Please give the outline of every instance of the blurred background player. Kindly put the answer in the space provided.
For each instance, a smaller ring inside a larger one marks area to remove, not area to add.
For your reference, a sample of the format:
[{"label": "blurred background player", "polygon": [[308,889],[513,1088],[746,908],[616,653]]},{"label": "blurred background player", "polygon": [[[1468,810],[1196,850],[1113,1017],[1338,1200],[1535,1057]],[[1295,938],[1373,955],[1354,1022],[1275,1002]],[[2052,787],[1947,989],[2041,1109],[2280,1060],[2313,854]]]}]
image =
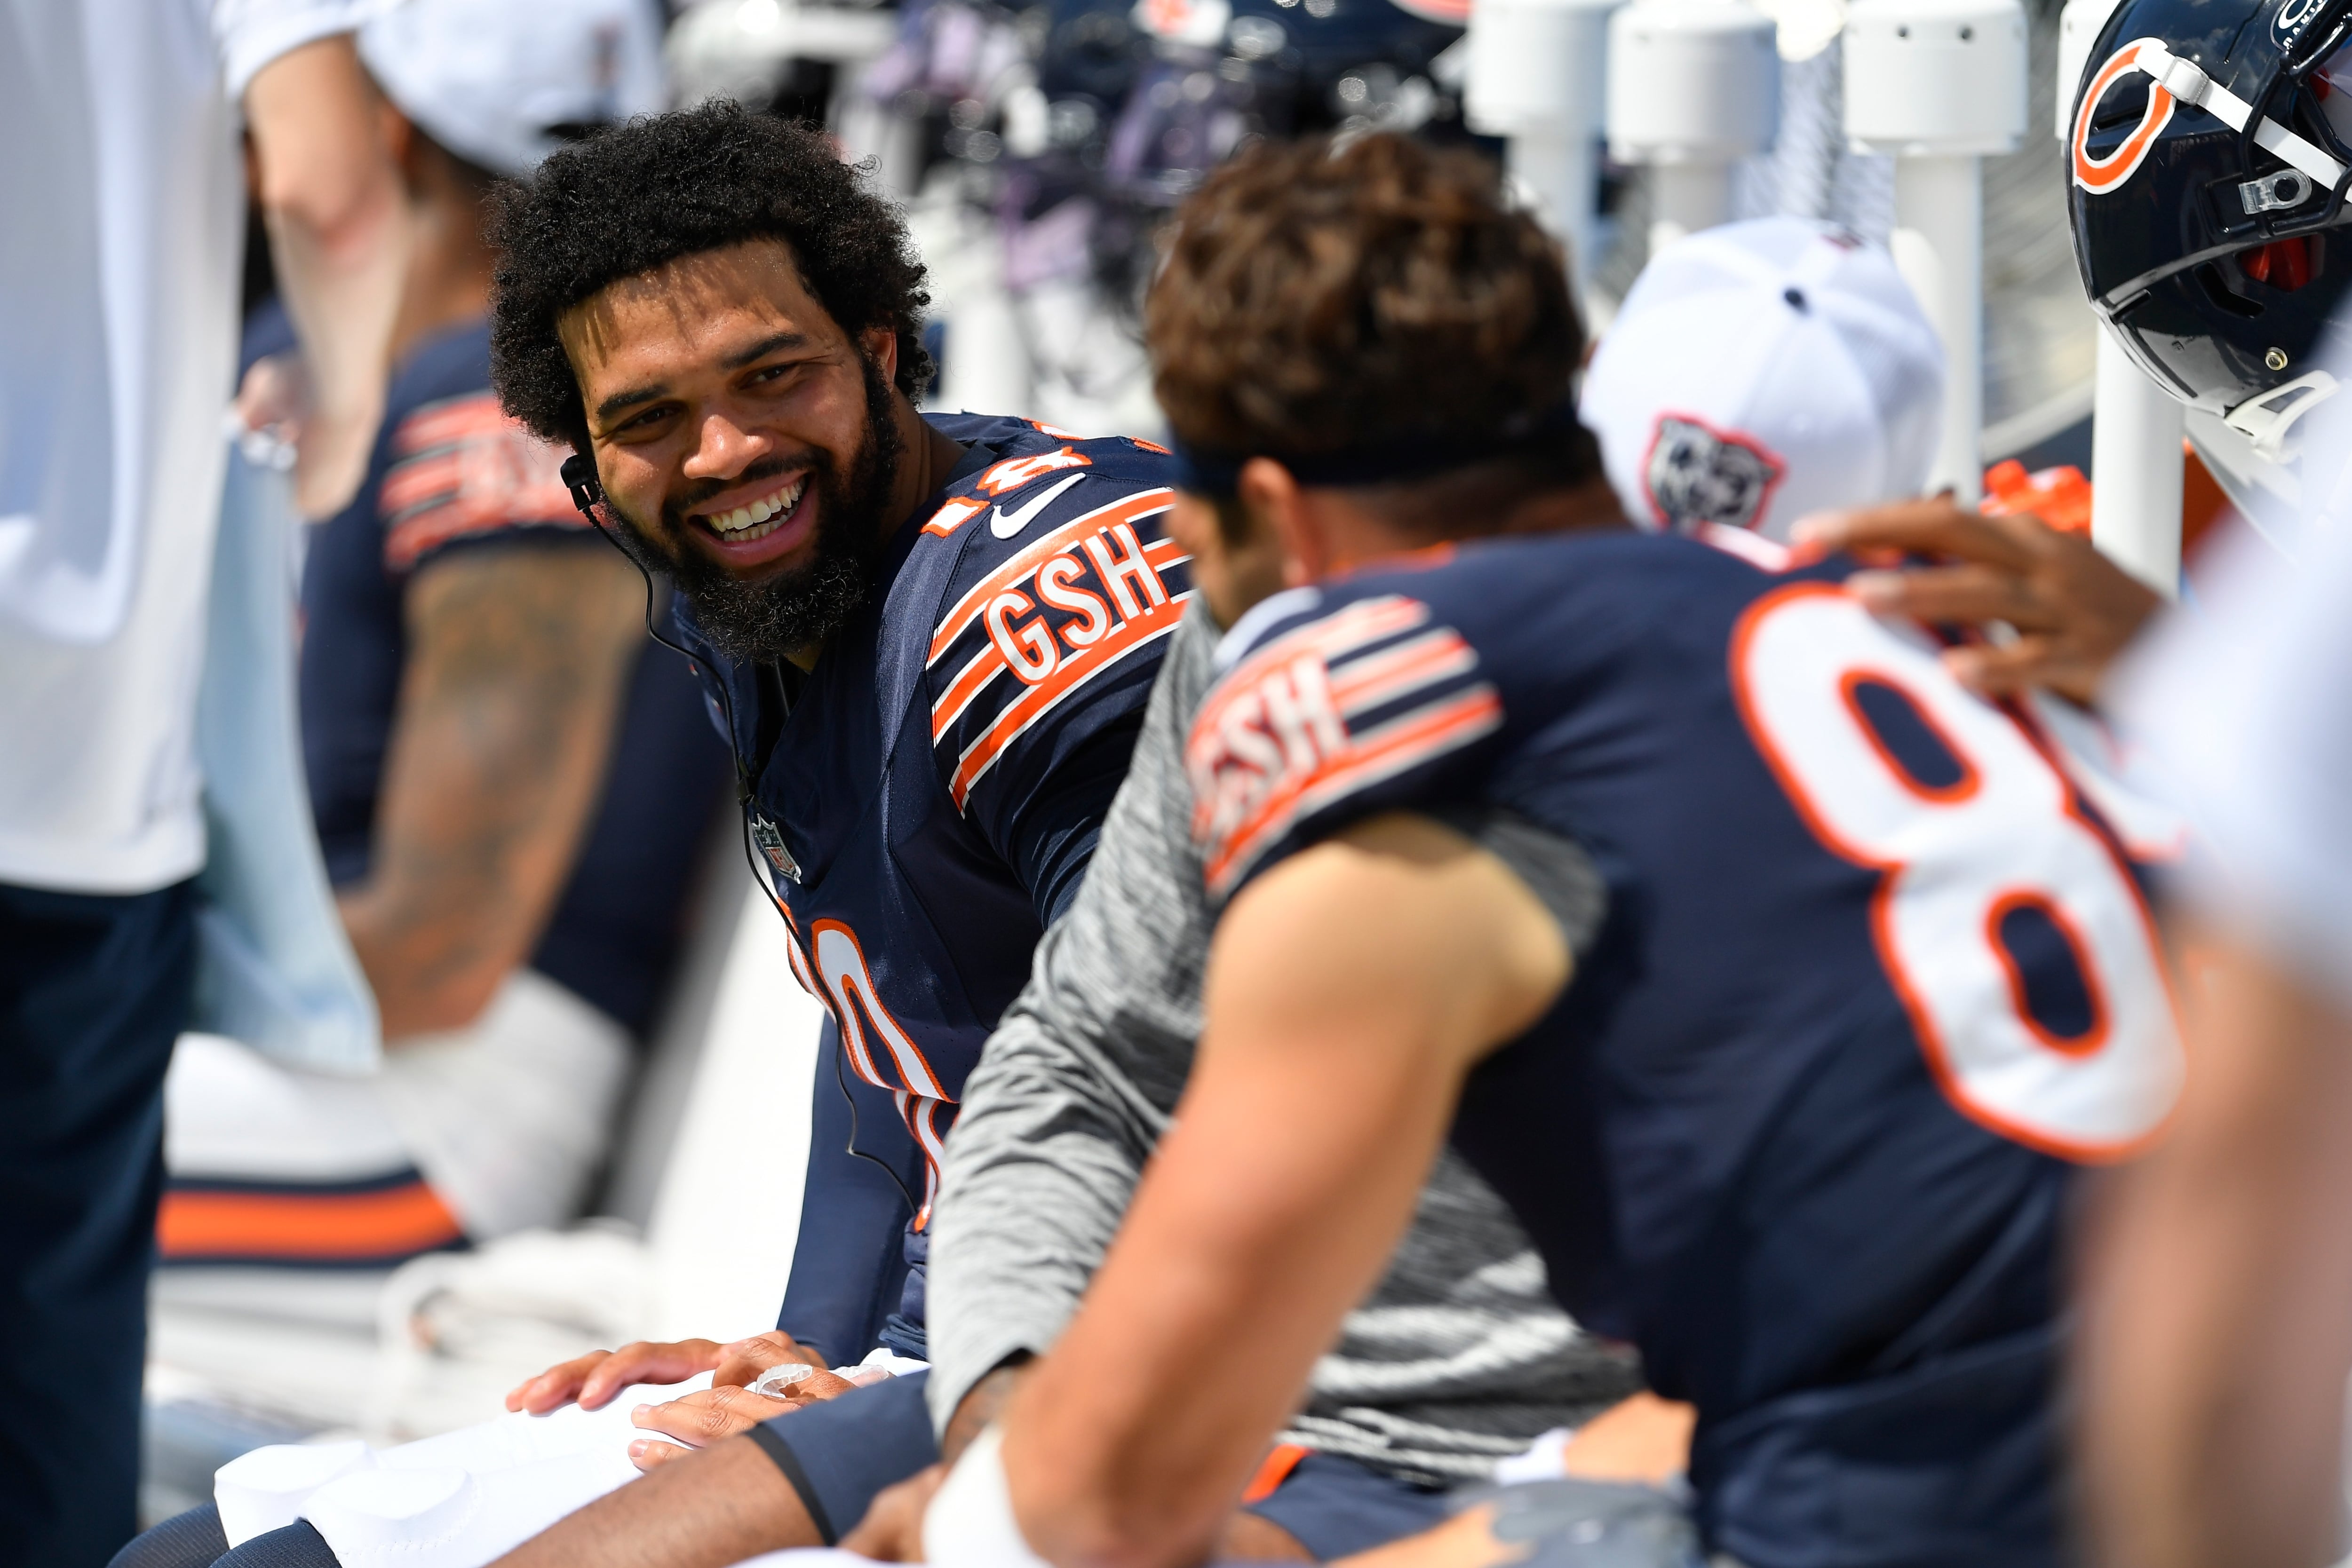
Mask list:
[{"label": "blurred background player", "polygon": [[[2196,980],[2186,999],[2198,1079],[2165,1145],[2102,1194],[2085,1233],[2084,1470],[2098,1563],[2161,1568],[2220,1562],[2278,1568],[2336,1563],[2345,1554],[2344,1386],[2352,1364],[2352,1256],[2342,1218],[2352,1179],[2343,1129],[2352,1113],[2352,998],[2347,995],[2346,893],[2352,881],[2343,778],[2352,749],[2345,727],[2352,535],[2341,490],[2305,507],[2301,521],[2306,558],[2292,567],[2247,534],[2205,572],[2198,614],[2179,614],[2119,680],[2119,705],[2179,789],[2200,838],[2179,885],[2181,935]],[[2352,420],[2340,405],[2313,418],[2310,450],[2343,453]]]},{"label": "blurred background player", "polygon": [[[2063,776],[2010,718],[1961,695],[1923,645],[1886,632],[1834,588],[1843,561],[1780,576],[1685,542],[1590,532],[1428,552],[1407,569],[1278,598],[1237,627],[1188,748],[1210,895],[1233,898],[1210,964],[1202,1063],[1120,1242],[1069,1332],[1015,1396],[1002,1437],[974,1445],[932,1505],[923,1536],[932,1561],[1175,1562],[1193,1552],[1344,1308],[1372,1278],[1447,1127],[1535,1234],[1565,1305],[1641,1344],[1653,1385],[1700,1407],[1692,1475],[1706,1543],[1753,1563],[1812,1561],[1832,1546],[1887,1563],[2059,1560],[2050,1400],[2064,1161],[2122,1153],[2160,1124],[2179,1077],[2159,957],[2120,855],[2076,813]],[[1232,264],[1234,209],[1279,212],[1328,173],[1314,151],[1246,157],[1208,187],[1154,298],[1160,387],[1193,471],[1176,519],[1222,620],[1248,606],[1206,494],[1232,496],[1281,542],[1280,581],[1311,581],[1458,530],[1464,449],[1490,460],[1529,440],[1508,418],[1477,422],[1485,445],[1423,429],[1443,359],[1396,376],[1395,402],[1365,407],[1366,376],[1289,427],[1259,428],[1234,389],[1286,383],[1231,374],[1234,349],[1356,315],[1265,289],[1240,330],[1234,301],[1281,271]],[[1944,818],[1946,853],[2005,884],[2035,865],[2061,881],[2017,908],[1969,909],[1956,967],[1916,980],[1904,930],[1886,954],[1871,934],[1883,865],[1842,848],[1934,811],[1953,772],[1999,781],[1998,815]],[[1889,1490],[1824,1511],[1807,1467],[1865,1453]],[[1744,950],[1777,978],[1767,998],[1734,976]],[[1762,952],[1816,922],[1798,964]],[[1853,663],[1889,674],[1852,695],[1839,673]],[[1569,1540],[1614,1511],[1557,1521]],[[1383,814],[1437,806],[1446,825]],[[2095,1041],[2074,1059],[2035,1041]],[[1675,732],[1626,745],[1628,726]],[[1678,890],[1676,864],[1708,870]]]},{"label": "blurred background player", "polygon": [[398,256],[397,185],[349,38],[351,8],[333,0],[86,4],[13,5],[0,23],[0,182],[12,205],[0,269],[0,1537],[19,1562],[94,1568],[132,1531],[145,1291],[161,1171],[162,1084],[173,1041],[187,1015],[194,965],[194,877],[205,854],[194,713],[224,458],[220,427],[234,371],[243,187],[237,143],[240,111],[257,157],[261,203],[294,316],[320,367],[317,437],[299,478],[310,498],[340,505],[372,434]]},{"label": "blurred background player", "polygon": [[572,507],[559,474],[561,454],[503,415],[489,387],[488,301],[496,258],[482,236],[492,188],[571,140],[660,105],[657,19],[643,0],[566,0],[522,8],[488,0],[408,0],[362,29],[359,56],[386,100],[383,122],[402,172],[414,235],[394,334],[383,423],[357,496],[311,539],[303,583],[300,714],[312,810],[346,928],[377,1001],[389,1047],[380,1072],[364,1081],[295,1072],[215,1035],[184,1040],[166,1084],[168,1188],[158,1234],[166,1262],[369,1264],[573,1218],[599,1163],[683,927],[685,894],[729,769],[687,662],[646,640],[645,585]]},{"label": "blurred background player", "polygon": [[1580,415],[1600,440],[1607,472],[1630,519],[1643,527],[1693,532],[1710,525],[1745,529],[1786,545],[1795,520],[1815,511],[1914,497],[1923,488],[1934,454],[1943,398],[1944,356],[1932,327],[1885,248],[1818,221],[1781,217],[1724,225],[1682,238],[1649,260],[1596,350],[1580,392]]}]

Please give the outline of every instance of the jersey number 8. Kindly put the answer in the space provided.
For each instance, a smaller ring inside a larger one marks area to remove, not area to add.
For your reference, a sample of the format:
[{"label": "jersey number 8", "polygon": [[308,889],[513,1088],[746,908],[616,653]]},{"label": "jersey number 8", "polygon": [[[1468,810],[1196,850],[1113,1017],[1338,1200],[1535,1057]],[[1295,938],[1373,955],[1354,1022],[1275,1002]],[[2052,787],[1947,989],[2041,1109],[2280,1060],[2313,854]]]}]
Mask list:
[{"label": "jersey number 8", "polygon": [[[1751,737],[1814,835],[1834,853],[1882,873],[1871,911],[1879,960],[1912,1020],[1927,1063],[1952,1104],[1983,1125],[2039,1150],[2077,1160],[2111,1159],[2134,1152],[2160,1127],[2177,1097],[2185,1070],[2176,1019],[2152,924],[2136,884],[2107,840],[2088,823],[2065,779],[2014,719],[1958,686],[1926,643],[1899,636],[1836,587],[1802,583],[1767,596],[1744,615],[1731,646],[1731,680]],[[2069,949],[2074,973],[2057,977],[2075,1027],[2060,1033],[2036,1008]],[[1886,737],[1896,727],[1925,742],[1900,758]]]}]

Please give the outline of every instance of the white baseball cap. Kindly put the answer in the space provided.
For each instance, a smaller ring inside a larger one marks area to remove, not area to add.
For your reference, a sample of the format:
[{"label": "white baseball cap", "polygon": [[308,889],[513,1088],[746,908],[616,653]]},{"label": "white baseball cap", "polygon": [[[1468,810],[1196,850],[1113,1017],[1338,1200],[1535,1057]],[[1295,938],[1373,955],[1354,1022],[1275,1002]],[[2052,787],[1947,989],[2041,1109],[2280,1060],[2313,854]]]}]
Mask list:
[{"label": "white baseball cap", "polygon": [[366,68],[396,109],[451,152],[499,173],[525,175],[582,129],[659,110],[664,103],[656,0],[400,0],[361,27],[356,44]]},{"label": "white baseball cap", "polygon": [[1795,520],[1813,511],[1870,504],[1916,494],[1925,483],[1937,442],[1946,361],[1937,335],[1886,251],[1828,224],[1777,216],[1700,231],[1660,251],[1636,280],[1589,365],[1580,401],[1580,420],[1599,436],[1608,475],[1630,518],[1643,527],[1692,528],[1709,522],[1741,527],[1784,543]]}]

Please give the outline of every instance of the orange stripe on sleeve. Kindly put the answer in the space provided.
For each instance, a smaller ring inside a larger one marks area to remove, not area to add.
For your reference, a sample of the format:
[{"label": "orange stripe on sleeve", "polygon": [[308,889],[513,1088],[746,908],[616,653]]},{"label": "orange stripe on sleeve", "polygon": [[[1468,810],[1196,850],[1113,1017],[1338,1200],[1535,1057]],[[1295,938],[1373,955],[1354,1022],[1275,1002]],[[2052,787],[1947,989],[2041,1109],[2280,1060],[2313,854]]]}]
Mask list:
[{"label": "orange stripe on sleeve", "polygon": [[329,1194],[228,1192],[176,1189],[164,1194],[157,1223],[158,1246],[164,1259],[215,1257],[258,1258],[276,1257],[319,1261],[392,1257],[445,1247],[464,1238],[461,1226],[432,1188],[420,1181],[380,1191]]}]

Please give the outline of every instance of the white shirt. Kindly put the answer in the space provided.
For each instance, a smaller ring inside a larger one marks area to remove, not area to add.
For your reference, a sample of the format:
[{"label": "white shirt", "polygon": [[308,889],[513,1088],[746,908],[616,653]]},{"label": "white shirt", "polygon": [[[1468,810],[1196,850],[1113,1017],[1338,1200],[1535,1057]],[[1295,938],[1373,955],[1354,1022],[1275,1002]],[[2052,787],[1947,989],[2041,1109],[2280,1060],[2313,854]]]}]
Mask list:
[{"label": "white shirt", "polygon": [[2120,680],[2120,704],[2136,734],[2149,747],[2198,831],[2189,883],[2200,904],[2338,1001],[2352,1007],[2352,507],[2316,518],[2301,559],[2292,564],[2250,529],[2226,542],[2226,555],[2200,573],[2200,601],[2175,615]]},{"label": "white shirt", "polygon": [[232,392],[245,200],[236,104],[254,74],[282,52],[352,26],[352,0],[0,0],[0,882],[89,893],[146,892],[192,875],[204,862],[204,830],[192,737],[207,590],[223,471],[223,414]]}]

